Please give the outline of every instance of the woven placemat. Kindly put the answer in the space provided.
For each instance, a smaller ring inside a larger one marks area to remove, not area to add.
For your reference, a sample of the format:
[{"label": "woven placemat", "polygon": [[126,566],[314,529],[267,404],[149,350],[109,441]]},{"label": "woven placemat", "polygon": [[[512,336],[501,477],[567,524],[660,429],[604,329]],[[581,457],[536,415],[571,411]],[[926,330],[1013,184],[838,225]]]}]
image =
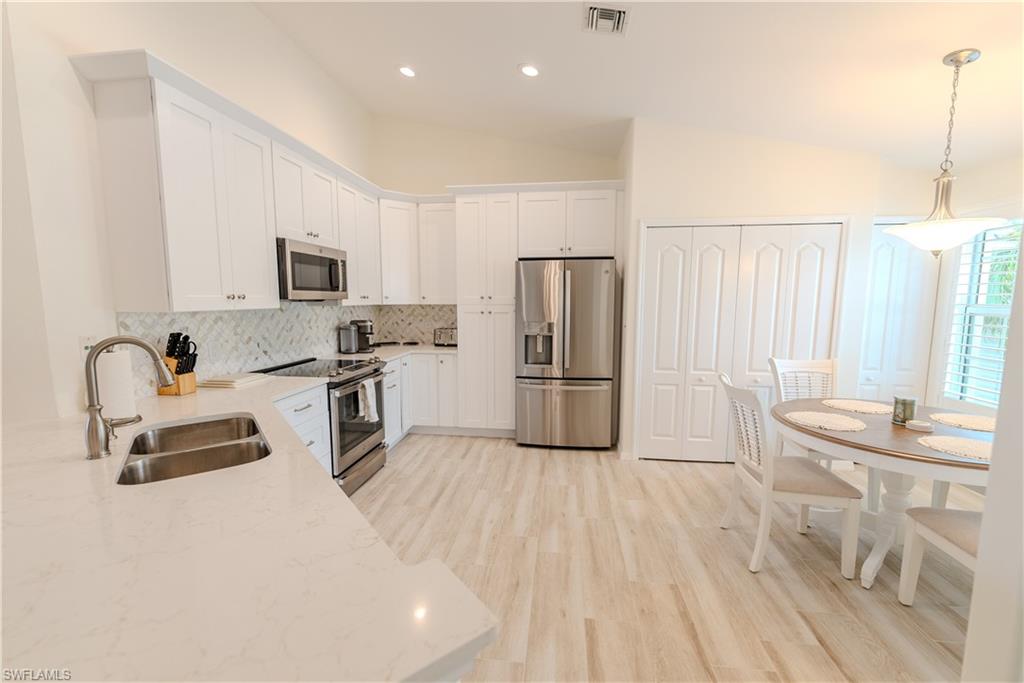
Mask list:
[{"label": "woven placemat", "polygon": [[991,442],[952,436],[926,436],[918,438],[918,442],[928,448],[957,456],[979,460],[989,461],[991,457]]},{"label": "woven placemat", "polygon": [[880,415],[885,414],[891,414],[893,410],[892,406],[885,404],[869,401],[846,399],[828,399],[821,401],[824,405],[831,408],[859,413]]},{"label": "woven placemat", "polygon": [[930,419],[943,424],[955,427],[978,431],[991,432],[995,431],[996,420],[992,417],[980,415],[973,415],[954,413],[936,413],[930,415]]},{"label": "woven placemat", "polygon": [[785,414],[786,419],[804,426],[833,431],[860,431],[866,428],[865,423],[854,418],[839,414],[810,411],[793,411]]}]

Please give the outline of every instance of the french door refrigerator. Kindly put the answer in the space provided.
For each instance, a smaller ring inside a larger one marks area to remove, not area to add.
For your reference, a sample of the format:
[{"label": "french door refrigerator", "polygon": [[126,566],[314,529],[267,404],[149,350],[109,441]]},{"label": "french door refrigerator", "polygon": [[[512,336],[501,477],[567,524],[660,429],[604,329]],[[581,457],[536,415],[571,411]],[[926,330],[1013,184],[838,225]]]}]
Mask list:
[{"label": "french door refrigerator", "polygon": [[520,259],[516,271],[516,437],[518,443],[527,445],[606,448],[615,445],[618,429],[618,287],[614,259]]}]

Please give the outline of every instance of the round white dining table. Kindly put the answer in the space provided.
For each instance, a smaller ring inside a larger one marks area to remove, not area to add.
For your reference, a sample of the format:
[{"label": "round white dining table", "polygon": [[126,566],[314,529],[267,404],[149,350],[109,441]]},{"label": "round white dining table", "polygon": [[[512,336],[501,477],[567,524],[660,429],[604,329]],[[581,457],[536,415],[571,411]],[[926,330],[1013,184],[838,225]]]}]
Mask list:
[{"label": "round white dining table", "polygon": [[[989,462],[961,457],[934,450],[918,443],[918,438],[929,435],[892,423],[890,414],[865,414],[831,408],[824,405],[820,399],[800,399],[777,403],[770,412],[783,438],[800,446],[834,458],[856,462],[879,470],[883,491],[880,510],[875,523],[875,544],[861,567],[861,583],[864,588],[871,588],[888,551],[900,541],[899,534],[911,503],[911,492],[917,478],[976,486],[988,486]],[[787,419],[786,414],[795,411],[809,411],[834,413],[858,419],[867,425],[862,431],[834,431],[805,426]],[[917,417],[933,423],[935,435],[946,435],[991,441],[992,433],[957,428],[929,420],[929,414],[957,412],[949,409],[917,406]]]}]

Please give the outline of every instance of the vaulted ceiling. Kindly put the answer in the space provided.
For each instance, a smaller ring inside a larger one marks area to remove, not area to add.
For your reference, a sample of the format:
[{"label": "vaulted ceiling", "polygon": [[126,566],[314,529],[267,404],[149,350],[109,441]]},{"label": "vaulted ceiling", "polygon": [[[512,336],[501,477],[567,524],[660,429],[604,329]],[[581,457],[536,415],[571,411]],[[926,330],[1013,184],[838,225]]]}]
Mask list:
[{"label": "vaulted ceiling", "polygon": [[[805,3],[783,4],[698,3],[631,4],[628,28],[622,37],[583,32],[584,3],[423,3],[263,3],[258,6],[373,112],[615,155],[629,118],[641,116],[876,153],[898,164],[937,165],[944,143],[952,70],[940,63],[944,53],[972,46],[983,51],[982,59],[962,70],[953,158],[963,164],[1020,154],[1022,139],[1022,12],[1020,4],[881,3]],[[542,72],[537,79],[525,79],[516,68],[521,63],[535,63]],[[417,70],[415,79],[402,78],[397,67],[408,64]]]}]

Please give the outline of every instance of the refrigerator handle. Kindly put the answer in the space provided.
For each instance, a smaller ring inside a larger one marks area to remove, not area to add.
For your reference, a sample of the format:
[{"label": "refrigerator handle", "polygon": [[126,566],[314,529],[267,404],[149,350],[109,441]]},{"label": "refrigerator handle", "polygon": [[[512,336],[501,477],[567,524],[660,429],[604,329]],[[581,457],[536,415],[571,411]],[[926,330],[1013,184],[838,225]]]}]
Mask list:
[{"label": "refrigerator handle", "polygon": [[571,302],[572,298],[571,291],[571,270],[566,267],[565,274],[564,311],[564,340],[563,365],[566,370],[570,367],[570,339],[572,323],[571,316]]}]

